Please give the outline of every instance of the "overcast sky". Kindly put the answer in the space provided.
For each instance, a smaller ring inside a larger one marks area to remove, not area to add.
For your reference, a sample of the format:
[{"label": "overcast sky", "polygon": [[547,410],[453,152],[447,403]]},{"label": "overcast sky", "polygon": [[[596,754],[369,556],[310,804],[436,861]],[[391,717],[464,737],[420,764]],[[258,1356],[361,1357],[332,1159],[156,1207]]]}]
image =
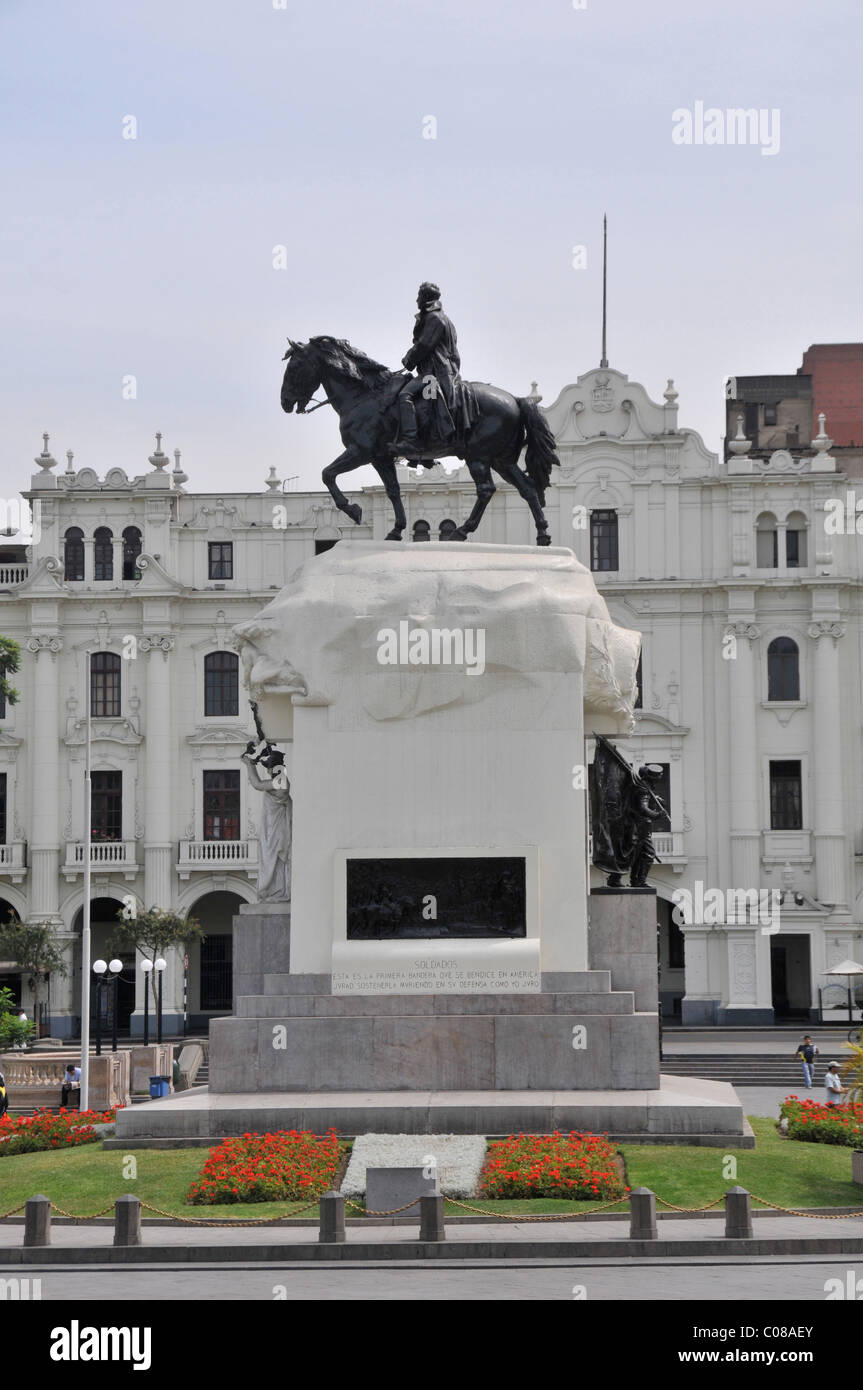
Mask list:
[{"label": "overcast sky", "polygon": [[[62,468],[71,446],[78,466],[146,471],[156,428],[168,449],[180,446],[191,490],[261,487],[270,465],[308,488],[342,447],[330,408],[300,419],[280,412],[279,394],[285,338],[332,332],[395,367],[409,344],[418,282],[437,279],[459,335],[463,374],[525,395],[536,378],[546,403],[600,359],[601,214],[609,216],[609,360],[659,399],[670,375],[680,393],[680,420],[718,448],[726,374],[795,371],[809,343],[860,340],[861,162],[860,61],[863,21],[860,0],[585,0],[360,0],[232,0],[78,0],[0,0],[3,167],[0,231],[5,329],[2,335],[3,483],[7,493],[27,486],[44,428]],[[762,155],[760,145],[675,144],[672,114],[697,104],[764,109],[778,152]],[[573,269],[573,247],[587,246],[587,268]],[[287,247],[287,269],[273,268],[273,247]],[[136,378],[137,399],[122,396],[128,376]]]}]

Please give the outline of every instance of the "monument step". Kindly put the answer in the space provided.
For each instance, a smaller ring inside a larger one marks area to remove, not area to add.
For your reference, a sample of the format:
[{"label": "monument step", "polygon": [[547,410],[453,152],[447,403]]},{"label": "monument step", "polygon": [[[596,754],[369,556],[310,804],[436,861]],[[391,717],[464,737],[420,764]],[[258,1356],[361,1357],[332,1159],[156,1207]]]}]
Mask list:
[{"label": "monument step", "polygon": [[237,995],[234,1016],[250,1018],[393,1016],[546,1014],[631,1015],[635,1011],[633,991],[598,993],[457,994],[363,995]]}]

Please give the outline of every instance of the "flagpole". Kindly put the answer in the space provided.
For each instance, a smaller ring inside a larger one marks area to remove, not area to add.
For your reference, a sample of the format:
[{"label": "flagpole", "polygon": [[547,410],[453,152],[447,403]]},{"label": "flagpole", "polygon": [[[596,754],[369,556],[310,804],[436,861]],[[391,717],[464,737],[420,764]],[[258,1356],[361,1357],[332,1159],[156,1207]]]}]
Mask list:
[{"label": "flagpole", "polygon": [[82,940],[81,965],[81,1059],[80,1110],[89,1109],[90,973],[91,939],[91,772],[90,768],[91,752],[91,659],[89,651],[85,655],[86,666],[85,693],[84,810]]}]

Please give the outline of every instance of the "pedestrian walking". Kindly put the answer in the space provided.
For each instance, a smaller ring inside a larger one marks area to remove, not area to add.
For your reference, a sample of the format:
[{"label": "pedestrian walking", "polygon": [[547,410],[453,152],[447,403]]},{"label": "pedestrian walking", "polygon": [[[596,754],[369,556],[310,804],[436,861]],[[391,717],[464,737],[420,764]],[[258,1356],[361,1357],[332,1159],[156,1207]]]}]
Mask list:
[{"label": "pedestrian walking", "polygon": [[811,1088],[814,1080],[814,1061],[820,1050],[813,1043],[810,1035],[805,1035],[795,1054],[795,1058],[801,1062],[804,1081],[807,1088]]}]

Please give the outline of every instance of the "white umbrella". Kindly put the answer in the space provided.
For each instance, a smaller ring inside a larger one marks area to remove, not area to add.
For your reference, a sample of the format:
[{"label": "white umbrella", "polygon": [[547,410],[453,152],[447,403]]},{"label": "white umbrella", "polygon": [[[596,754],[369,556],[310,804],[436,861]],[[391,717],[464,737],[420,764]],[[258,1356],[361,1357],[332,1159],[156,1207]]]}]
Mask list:
[{"label": "white umbrella", "polygon": [[853,1021],[852,994],[851,977],[863,975],[863,966],[849,958],[823,972],[826,975],[838,975],[848,977],[848,996],[849,1022]]}]

